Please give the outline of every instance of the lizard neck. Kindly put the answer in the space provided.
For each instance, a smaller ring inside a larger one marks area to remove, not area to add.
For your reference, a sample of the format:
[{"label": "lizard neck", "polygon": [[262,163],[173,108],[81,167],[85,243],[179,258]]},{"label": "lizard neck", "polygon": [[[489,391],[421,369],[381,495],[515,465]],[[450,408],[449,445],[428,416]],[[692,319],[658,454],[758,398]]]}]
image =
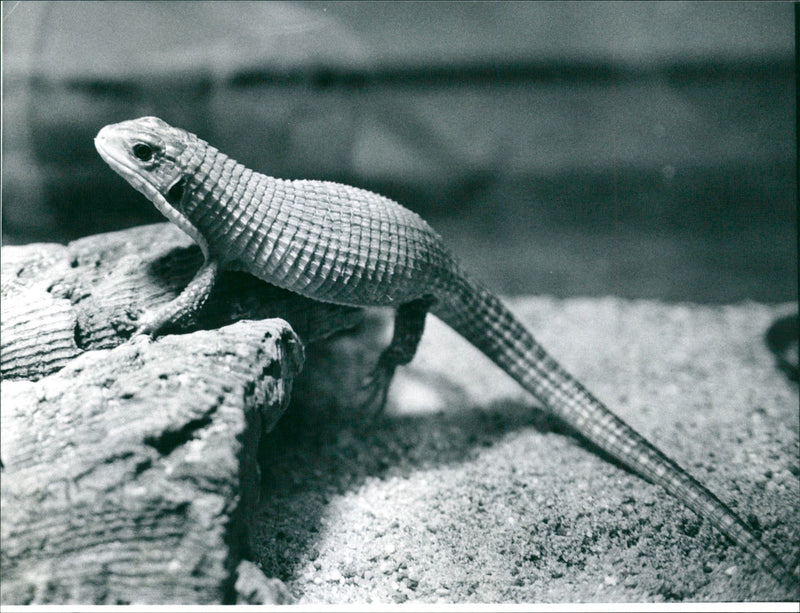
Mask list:
[{"label": "lizard neck", "polygon": [[257,239],[257,231],[277,218],[279,199],[272,198],[278,180],[251,170],[197,137],[191,147],[187,147],[182,160],[182,167],[186,169],[187,195],[183,204],[183,213],[198,235],[208,248],[207,258],[215,259],[228,268],[242,268],[238,263],[247,246]]}]

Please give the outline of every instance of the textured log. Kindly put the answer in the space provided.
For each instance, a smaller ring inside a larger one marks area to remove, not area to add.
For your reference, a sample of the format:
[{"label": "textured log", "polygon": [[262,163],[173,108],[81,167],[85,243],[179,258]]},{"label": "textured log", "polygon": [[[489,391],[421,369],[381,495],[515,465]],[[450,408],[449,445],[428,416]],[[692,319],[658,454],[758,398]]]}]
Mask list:
[{"label": "textured log", "polygon": [[[236,273],[224,274],[205,308],[192,320],[181,323],[183,334],[128,340],[141,313],[175,297],[203,262],[199,248],[169,223],[83,238],[68,245],[43,244],[3,248],[1,337],[2,341],[2,529],[0,601],[4,604],[39,603],[228,603],[236,601],[286,603],[292,598],[281,581],[265,578],[247,558],[248,530],[261,486],[257,458],[261,436],[271,430],[288,405],[291,386],[303,362],[303,341],[314,342],[361,323],[361,310],[316,303]],[[245,317],[261,320],[225,325]]]},{"label": "textured log", "polygon": [[4,378],[11,377],[25,378],[53,372],[81,353],[76,343],[75,332],[77,324],[76,315],[68,299],[56,297],[49,292],[52,278],[67,275],[69,270],[66,248],[60,245],[46,244],[33,247],[4,247],[2,253],[2,269],[0,273],[2,301],[0,316],[0,335],[2,346],[0,353],[0,372]]},{"label": "textured log", "polygon": [[[37,378],[57,370],[85,350],[114,347],[128,338],[135,328],[137,318],[143,311],[171,300],[182,290],[202,263],[202,254],[187,236],[170,223],[139,227],[119,232],[95,235],[64,245],[43,244],[3,248],[0,370],[4,378]],[[184,331],[198,328],[213,329],[240,319],[279,317],[287,320],[304,342],[309,343],[357,325],[361,318],[361,310],[315,302],[268,285],[242,273],[224,273],[203,311],[194,319],[182,323]]]},{"label": "textured log", "polygon": [[302,345],[284,321],[240,322],[219,330],[164,337],[154,342],[142,337],[111,350],[88,351],[57,373],[35,382],[5,381],[2,388],[2,603],[165,603],[233,602],[235,570],[246,550],[244,517],[257,501],[260,477],[255,457],[261,435],[272,427],[287,405],[292,379],[302,363]]}]

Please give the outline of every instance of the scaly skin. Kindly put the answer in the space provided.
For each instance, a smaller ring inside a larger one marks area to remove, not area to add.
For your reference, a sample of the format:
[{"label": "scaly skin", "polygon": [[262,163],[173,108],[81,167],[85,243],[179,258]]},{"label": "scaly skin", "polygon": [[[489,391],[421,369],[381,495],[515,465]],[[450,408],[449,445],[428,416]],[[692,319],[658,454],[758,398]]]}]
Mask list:
[{"label": "scaly skin", "polygon": [[757,558],[766,570],[794,592],[798,580],[727,505],[610,411],[550,357],[496,296],[466,275],[435,232],[416,214],[386,198],[358,188],[323,181],[286,181],[259,174],[242,166],[194,135],[150,116],[103,127],[94,141],[101,156],[117,172],[151,200],[163,214],[194,238],[203,250],[206,262],[181,296],[161,309],[143,316],[140,331],[154,333],[203,305],[220,269],[239,269],[273,284],[317,300],[357,306],[383,305],[397,307],[394,339],[382,354],[374,378],[373,398],[381,405],[394,368],[412,359],[429,309],[494,361],[565,423],[625,466],[663,488]]}]

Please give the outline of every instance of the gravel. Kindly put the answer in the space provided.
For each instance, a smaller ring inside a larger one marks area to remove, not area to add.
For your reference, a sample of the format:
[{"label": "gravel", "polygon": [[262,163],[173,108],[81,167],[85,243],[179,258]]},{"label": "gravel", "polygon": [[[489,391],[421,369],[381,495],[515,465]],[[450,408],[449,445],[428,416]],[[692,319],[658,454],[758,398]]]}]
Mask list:
[{"label": "gravel", "polygon": [[[310,352],[305,381],[298,382],[297,399],[301,399],[266,443],[265,490],[254,536],[256,559],[268,576],[281,578],[301,603],[465,603],[729,601],[776,601],[796,598],[775,583],[752,558],[664,492],[596,454],[547,417],[521,389],[445,326],[431,318],[415,361],[396,375],[385,415],[375,420],[341,409],[348,401],[327,396],[316,387],[311,402],[303,392],[309,381],[330,380],[339,391],[351,383],[353,363]],[[794,306],[741,303],[723,307],[613,299],[558,299],[517,298],[508,303],[552,353],[621,416],[762,530],[762,538],[781,555],[791,557],[798,550],[798,387],[777,368],[763,338],[772,321],[793,311]],[[388,329],[384,318],[362,332],[365,348],[385,341]],[[366,368],[373,356],[351,339],[342,339],[340,348]]]}]

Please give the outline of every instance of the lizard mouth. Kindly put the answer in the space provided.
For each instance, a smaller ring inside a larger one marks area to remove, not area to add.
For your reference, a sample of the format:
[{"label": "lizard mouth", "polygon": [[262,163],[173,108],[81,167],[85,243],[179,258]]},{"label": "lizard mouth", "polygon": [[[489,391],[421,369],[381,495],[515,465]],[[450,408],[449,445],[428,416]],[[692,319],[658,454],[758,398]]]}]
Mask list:
[{"label": "lizard mouth", "polygon": [[145,181],[138,168],[131,164],[124,155],[119,155],[115,146],[113,135],[108,134],[108,127],[104,127],[97,135],[94,140],[95,147],[102,159],[116,172],[128,181],[133,187],[142,192],[149,197],[150,194],[144,192],[155,188],[153,185]]},{"label": "lizard mouth", "polygon": [[128,156],[121,152],[124,148],[124,143],[122,138],[111,129],[115,126],[105,126],[97,135],[94,140],[95,147],[102,159],[116,172],[137,190],[141,192],[155,203],[156,197],[161,195],[153,182],[149,180],[147,176],[138,165],[132,163]]}]

